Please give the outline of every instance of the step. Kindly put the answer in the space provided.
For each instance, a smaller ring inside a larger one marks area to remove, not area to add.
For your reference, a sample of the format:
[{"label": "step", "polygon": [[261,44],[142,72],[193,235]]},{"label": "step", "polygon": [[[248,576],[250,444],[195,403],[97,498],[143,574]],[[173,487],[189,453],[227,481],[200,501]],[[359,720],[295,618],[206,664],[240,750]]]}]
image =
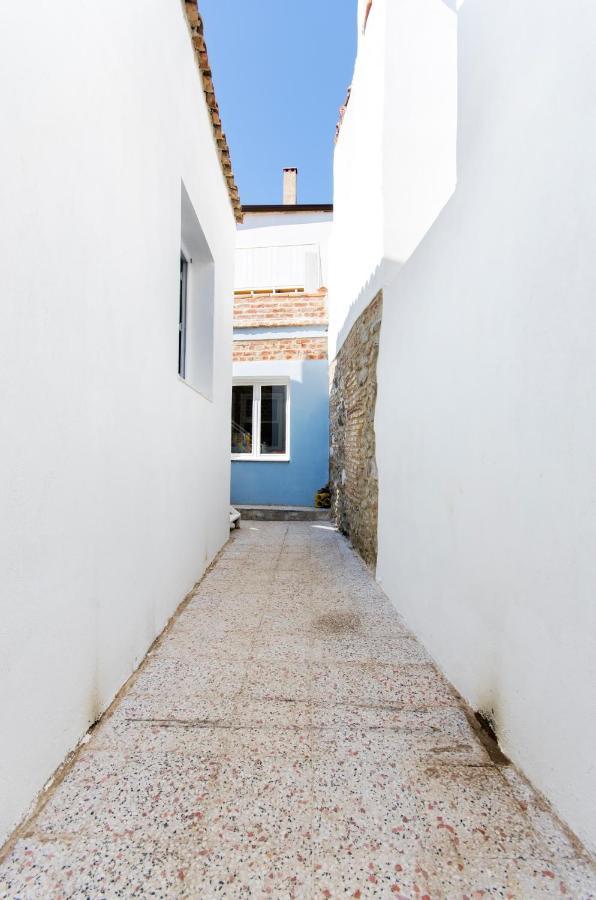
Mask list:
[{"label": "step", "polygon": [[329,509],[325,509],[297,506],[246,505],[236,505],[235,507],[241,514],[242,520],[279,521],[328,521],[330,517],[330,513]]}]

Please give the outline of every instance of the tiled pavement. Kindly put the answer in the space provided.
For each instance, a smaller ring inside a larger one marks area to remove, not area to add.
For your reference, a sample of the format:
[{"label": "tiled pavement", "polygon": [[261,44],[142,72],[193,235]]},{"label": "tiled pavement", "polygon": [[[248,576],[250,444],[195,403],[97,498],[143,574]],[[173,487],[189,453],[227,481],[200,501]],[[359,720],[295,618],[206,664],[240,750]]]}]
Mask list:
[{"label": "tiled pavement", "polygon": [[471,726],[459,700],[341,536],[324,524],[245,523],[233,536],[222,557],[148,659],[115,709],[102,721],[64,779],[0,868],[1,898],[208,898],[212,897],[335,898],[503,898],[596,897],[596,873],[515,770],[494,764]]}]

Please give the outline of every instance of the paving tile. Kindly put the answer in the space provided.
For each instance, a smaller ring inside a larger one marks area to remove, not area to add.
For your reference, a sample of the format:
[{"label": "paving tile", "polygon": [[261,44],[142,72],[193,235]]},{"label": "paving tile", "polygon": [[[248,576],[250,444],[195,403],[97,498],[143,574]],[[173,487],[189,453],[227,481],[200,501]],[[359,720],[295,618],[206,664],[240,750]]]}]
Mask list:
[{"label": "paving tile", "polygon": [[160,643],[159,650],[160,655],[167,655],[188,658],[206,658],[210,656],[221,657],[229,659],[232,655],[237,658],[246,658],[251,655],[253,643],[257,633],[257,629],[239,629],[232,634],[207,634],[199,635],[188,632],[170,634]]},{"label": "paving tile", "polygon": [[417,708],[447,705],[453,705],[457,702],[450,686],[439,674],[433,666],[414,664],[393,665],[373,663],[338,663],[332,664],[313,665],[313,698],[319,701],[357,706],[391,707],[398,708]]},{"label": "paving tile", "polygon": [[395,665],[414,663],[432,663],[431,658],[423,646],[413,638],[400,634],[395,636],[361,635],[346,637],[319,637],[315,642],[320,657],[325,663],[340,662],[368,663],[372,662]]},{"label": "paving tile", "polygon": [[308,641],[310,637],[310,617],[306,611],[299,614],[293,615],[274,614],[268,613],[263,619],[260,626],[260,633],[268,635],[273,640],[282,639],[287,635],[300,637],[304,641]]},{"label": "paving tile", "polygon": [[215,694],[225,696],[235,696],[241,688],[247,669],[247,661],[234,659],[220,660],[210,657],[204,658],[200,657],[154,655],[139,672],[132,687],[132,691],[135,695],[144,694],[159,694],[163,697],[179,697],[200,694]]},{"label": "paving tile", "polygon": [[411,634],[406,624],[396,615],[395,611],[389,608],[375,611],[370,608],[360,611],[362,630],[371,637],[376,636],[385,637],[390,636],[407,635]]},{"label": "paving tile", "polygon": [[228,730],[225,752],[229,758],[238,757],[242,759],[262,760],[268,757],[280,757],[287,760],[311,760],[313,755],[313,732],[308,728],[300,728],[296,727],[282,729],[251,727],[234,727]]},{"label": "paving tile", "polygon": [[207,850],[204,855],[200,879],[204,889],[207,885],[213,890],[220,881],[224,884],[225,895],[234,897],[246,894],[250,896],[309,897],[312,874],[311,849],[312,806],[305,779],[298,789],[294,775],[290,777],[268,777],[262,781],[260,791],[250,784],[248,795],[238,795],[238,799],[232,801],[227,786],[223,786],[221,799],[214,815],[209,822],[205,839]]},{"label": "paving tile", "polygon": [[106,900],[118,897],[199,898],[223,897],[324,898],[399,897],[420,900],[461,900],[489,896],[521,900],[566,896],[587,900],[596,898],[596,868],[514,767],[498,767],[490,760],[459,699],[343,537],[332,528],[307,523],[244,523],[154,649],[117,704],[95,729],[63,781],[52,789],[47,803],[0,866],[0,897],[12,900]]},{"label": "paving tile", "polygon": [[254,604],[248,604],[243,596],[236,601],[222,601],[216,611],[206,616],[200,609],[189,608],[183,611],[173,624],[169,633],[171,637],[195,636],[201,638],[210,632],[241,637],[242,632],[252,633],[259,625],[266,606],[264,601],[260,605]]},{"label": "paving tile", "polygon": [[243,696],[236,700],[231,719],[234,728],[283,731],[310,730],[313,709],[309,703],[287,699],[263,700]]},{"label": "paving tile", "polygon": [[194,867],[192,878],[196,897],[226,897],[230,898],[251,897],[270,897],[282,900],[304,900],[313,896],[313,874],[309,851],[301,850],[299,842],[293,837],[286,847],[271,848],[264,835],[256,833],[252,841],[243,843],[232,849],[220,846],[209,853]]},{"label": "paving tile", "polygon": [[502,770],[502,774],[516,800],[534,829],[548,849],[551,856],[562,864],[571,861],[579,864],[578,855],[579,843],[561,823],[543,798],[535,792],[529,784],[512,765]]},{"label": "paving tile", "polygon": [[197,897],[195,888],[188,881],[195,853],[189,854],[185,848],[172,842],[171,846],[144,848],[141,842],[105,840],[98,836],[84,836],[71,841],[41,841],[35,838],[28,838],[18,842],[7,862],[0,870],[0,897],[12,900],[87,900],[112,900],[117,897],[126,898],[140,897],[179,898]]},{"label": "paving tile", "polygon": [[235,698],[212,694],[189,694],[181,696],[137,693],[132,690],[122,698],[112,715],[115,722],[135,720],[155,725],[180,723],[184,724],[216,727],[226,725],[232,721],[236,706]]},{"label": "paving tile", "polygon": [[315,764],[315,804],[320,811],[318,838],[323,849],[341,845],[360,850],[372,844],[393,851],[398,861],[416,854],[423,848],[440,856],[459,854],[471,859],[543,858],[548,855],[547,849],[508,792],[498,771],[493,768],[452,766],[430,767],[413,760],[400,758],[393,766],[379,767],[360,766],[357,761],[339,768],[333,759]]},{"label": "paving tile", "polygon": [[265,610],[265,605],[247,607],[242,601],[238,605],[222,607],[218,613],[206,617],[199,611],[187,610],[175,624],[170,632],[171,636],[177,638],[185,636],[196,638],[222,637],[227,638],[230,643],[237,637],[242,637],[243,632],[250,635],[261,626],[262,620]]},{"label": "paving tile", "polygon": [[35,833],[52,836],[76,836],[81,834],[110,835],[116,838],[128,837],[156,843],[185,838],[194,841],[203,826],[207,808],[215,788],[218,766],[217,761],[200,755],[154,752],[128,756],[118,752],[91,750],[80,755],[74,766],[40,813],[35,824]]},{"label": "paving tile", "polygon": [[136,720],[128,720],[118,717],[107,720],[98,727],[93,737],[93,748],[115,750],[128,754],[177,752],[191,754],[197,757],[220,757],[228,752],[228,727],[213,727],[188,723],[154,724]]},{"label": "paving tile", "polygon": [[236,754],[231,754],[224,758],[218,768],[216,789],[218,802],[223,808],[227,807],[229,801],[234,808],[239,804],[242,810],[247,811],[250,801],[258,801],[258,805],[265,805],[272,810],[279,806],[280,813],[285,816],[289,810],[306,809],[311,810],[313,805],[313,783],[312,760],[304,755],[294,757],[256,754],[248,758],[243,758]]},{"label": "paving tile", "polygon": [[369,898],[390,897],[403,900],[439,898],[443,900],[471,900],[489,896],[519,900],[540,900],[544,898],[568,896],[583,900],[592,897],[590,882],[583,874],[575,874],[567,883],[542,860],[504,859],[472,862],[458,855],[432,854],[423,849],[399,861],[393,853],[381,847],[362,851],[344,850],[315,857],[312,896],[332,898],[347,897]]},{"label": "paving tile", "polygon": [[407,710],[399,711],[394,726],[363,729],[352,727],[328,728],[323,727],[313,730],[313,757],[336,760],[338,765],[355,760],[365,763],[372,767],[394,764],[401,758],[407,759],[411,758],[431,764],[444,765],[452,764],[489,765],[491,760],[469,725],[463,711],[450,707],[440,710],[431,710],[422,712]]},{"label": "paving tile", "polygon": [[[511,900],[542,900],[548,898],[572,897],[576,900],[591,900],[595,896],[592,866],[585,862],[576,862],[571,866],[559,863],[551,858],[542,859],[535,857],[528,859],[520,858],[466,858],[451,866],[448,871],[435,865],[433,897],[437,895],[444,885],[448,885],[449,893],[445,895],[453,898],[467,896],[471,898],[487,896],[507,897]],[[428,857],[420,861],[422,865],[430,866],[432,860]]]},{"label": "paving tile", "polygon": [[321,646],[302,634],[288,633],[277,633],[273,636],[270,632],[262,631],[255,639],[252,649],[252,656],[254,660],[274,662],[278,661],[300,663],[306,665],[310,662],[317,661],[323,662],[323,651]]},{"label": "paving tile", "polygon": [[312,683],[309,663],[305,661],[290,661],[253,659],[247,668],[242,694],[255,700],[290,701],[298,701],[307,702],[310,698]]},{"label": "paving tile", "polygon": [[391,704],[382,705],[366,704],[334,703],[313,698],[311,714],[314,730],[346,728],[361,730],[374,729],[388,729],[401,727],[403,712],[418,713],[423,716],[450,710],[457,710],[458,706],[454,702],[453,706],[439,705],[416,707],[399,706]]}]

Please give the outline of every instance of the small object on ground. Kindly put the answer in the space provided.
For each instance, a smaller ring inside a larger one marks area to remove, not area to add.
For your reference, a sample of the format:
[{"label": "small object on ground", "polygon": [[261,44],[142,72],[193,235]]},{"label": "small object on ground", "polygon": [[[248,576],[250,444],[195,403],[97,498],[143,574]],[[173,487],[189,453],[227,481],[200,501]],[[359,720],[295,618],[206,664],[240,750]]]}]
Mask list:
[{"label": "small object on ground", "polygon": [[331,505],[331,501],[330,494],[329,483],[317,491],[315,495],[315,508],[329,509]]},{"label": "small object on ground", "polygon": [[241,513],[234,507],[230,506],[229,518],[230,522],[230,530],[234,529],[234,528],[238,529],[240,527]]}]

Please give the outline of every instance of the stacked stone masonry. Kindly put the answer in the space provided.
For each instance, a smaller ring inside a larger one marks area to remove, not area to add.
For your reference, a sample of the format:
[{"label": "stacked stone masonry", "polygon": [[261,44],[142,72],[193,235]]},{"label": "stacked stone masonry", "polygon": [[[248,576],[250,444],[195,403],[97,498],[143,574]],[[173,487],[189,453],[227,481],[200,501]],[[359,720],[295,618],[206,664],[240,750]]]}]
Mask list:
[{"label": "stacked stone masonry", "polygon": [[234,298],[234,327],[264,327],[286,325],[327,325],[328,319],[326,300],[326,291],[322,290],[314,294],[309,294],[297,292],[257,294],[236,294]]},{"label": "stacked stone masonry", "polygon": [[234,340],[233,357],[234,362],[245,362],[279,360],[325,360],[327,356],[327,338],[304,338],[265,339],[261,340]]},{"label": "stacked stone masonry", "polygon": [[379,293],[356,321],[335,360],[330,398],[330,478],[333,515],[340,530],[349,537],[353,545],[368,565],[375,568],[377,555],[378,483],[374,424],[377,390],[377,363],[382,315],[382,293]]}]

